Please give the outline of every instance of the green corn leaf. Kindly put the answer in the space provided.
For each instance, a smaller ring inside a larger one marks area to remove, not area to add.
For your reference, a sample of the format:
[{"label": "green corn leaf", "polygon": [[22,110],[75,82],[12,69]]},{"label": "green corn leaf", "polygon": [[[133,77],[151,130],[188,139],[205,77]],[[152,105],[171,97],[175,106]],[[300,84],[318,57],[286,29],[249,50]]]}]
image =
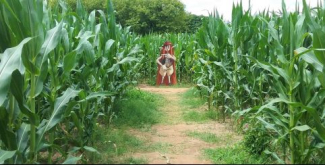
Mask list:
[{"label": "green corn leaf", "polygon": [[10,150],[16,150],[17,148],[16,140],[14,132],[8,129],[8,125],[9,121],[8,122],[9,115],[6,109],[2,107],[0,107],[0,138],[2,142],[7,149]]},{"label": "green corn leaf", "polygon": [[115,70],[117,70],[119,65],[132,62],[137,61],[139,61],[139,59],[134,57],[126,57],[124,58],[120,61],[115,64],[109,69],[108,68],[107,72],[111,72]]},{"label": "green corn leaf", "polygon": [[266,121],[261,117],[257,117],[257,119],[261,121],[265,126],[265,127],[274,131],[278,133],[279,134],[280,134],[279,131],[275,126],[275,124],[272,124]]},{"label": "green corn leaf", "polygon": [[96,20],[95,19],[96,17],[95,16],[96,10],[92,10],[94,11],[90,11],[92,12],[89,14],[87,23],[89,24],[91,32],[92,31],[96,30],[94,28],[94,26],[96,22],[95,23]]},{"label": "green corn leaf", "polygon": [[85,49],[85,46],[83,45],[87,45],[85,44],[89,43],[88,39],[95,36],[96,35],[93,35],[91,31],[80,31],[80,32],[77,37],[78,38],[80,38],[80,40],[77,47],[76,47],[75,51],[77,51],[77,54],[81,54]]},{"label": "green corn leaf", "polygon": [[325,89],[325,67],[323,67],[323,72],[322,72],[318,75],[318,79],[324,89]]},{"label": "green corn leaf", "polygon": [[48,131],[61,121],[64,115],[64,111],[70,99],[71,99],[77,96],[79,92],[70,88],[68,88],[61,97],[57,98],[54,104],[54,108],[50,117],[44,126],[43,125],[39,125],[42,127],[38,128],[37,134],[39,135],[39,136],[37,140],[36,146],[39,146],[36,148],[40,148],[41,142],[46,132]]},{"label": "green corn leaf", "polygon": [[299,57],[305,61],[310,64],[314,67],[315,67],[315,69],[321,72],[323,71],[323,66],[312,51],[311,49],[303,48],[305,47],[301,47],[297,49],[293,52],[295,52],[295,56],[298,56]]},{"label": "green corn leaf", "polygon": [[[30,42],[26,43],[26,44],[23,49],[21,57],[22,59],[22,61],[25,67],[31,74],[39,76],[38,75],[40,74],[40,70],[37,67],[35,62],[30,62],[33,61],[34,61],[34,57],[36,53],[35,52],[39,51],[39,48],[41,43],[42,37],[38,36],[37,37],[33,37]],[[23,75],[23,72],[22,73]]]},{"label": "green corn leaf", "polygon": [[47,32],[45,40],[41,48],[40,52],[38,56],[38,59],[40,59],[40,61],[37,61],[37,65],[39,69],[40,67],[40,74],[36,81],[36,88],[35,95],[31,97],[35,97],[39,95],[43,89],[43,84],[48,72],[48,54],[55,48],[56,48],[61,39],[61,35],[63,23],[63,21],[61,21],[57,26],[48,31]]},{"label": "green corn leaf", "polygon": [[290,81],[290,79],[288,71],[284,69],[280,68],[276,66],[271,65],[272,68],[277,71],[277,74],[284,78],[284,79],[288,84]]},{"label": "green corn leaf", "polygon": [[303,125],[301,126],[297,126],[291,129],[292,130],[297,130],[301,132],[308,131],[306,130],[311,130],[311,128],[307,125]]},{"label": "green corn leaf", "polygon": [[[17,147],[18,152],[23,153],[24,153],[25,149],[27,148],[28,144],[29,137],[30,125],[28,124],[23,123],[17,132],[17,145],[18,149]],[[23,160],[21,160],[20,161],[19,156],[15,156],[14,160],[14,164],[21,164]]]},{"label": "green corn leaf", "polygon": [[72,69],[76,66],[76,51],[73,51],[64,56],[63,62],[63,66],[64,74],[68,75]]},{"label": "green corn leaf", "polygon": [[78,157],[73,156],[69,155],[68,158],[61,164],[77,164],[77,162],[81,159],[82,155]]},{"label": "green corn leaf", "polygon": [[286,164],[285,163],[282,159],[281,160],[275,152],[270,152],[269,150],[265,150],[264,153],[269,155],[273,155],[271,156],[276,159],[278,162],[278,163],[282,164]]},{"label": "green corn leaf", "polygon": [[[57,26],[52,29],[48,31],[47,32],[45,40],[41,48],[40,52],[42,55],[42,57],[41,64],[45,62],[43,61],[47,61],[48,54],[57,46],[60,41],[61,37],[62,28],[63,24],[63,21],[61,21]],[[41,66],[40,68],[42,68]]]},{"label": "green corn leaf", "polygon": [[318,143],[315,147],[320,149],[325,148],[325,143]]},{"label": "green corn leaf", "polygon": [[[320,29],[316,29],[313,33],[313,48],[317,49],[319,48],[324,49],[325,47],[325,39],[324,41],[325,36],[325,32]],[[322,64],[324,67],[325,63],[325,51],[323,50],[324,51],[319,51],[315,50],[314,52],[317,58]]]},{"label": "green corn leaf", "polygon": [[14,17],[16,20],[16,21],[20,22],[20,21],[16,14],[12,9],[9,4],[8,4],[6,0],[1,0],[2,4],[4,4],[4,5],[10,12]]},{"label": "green corn leaf", "polygon": [[30,125],[28,124],[23,123],[20,128],[17,132],[17,140],[18,152],[19,150],[22,154],[23,152],[26,148],[28,144],[29,134],[30,129]]},{"label": "green corn leaf", "polygon": [[66,29],[64,27],[62,30],[62,35],[63,45],[66,52],[69,52],[70,50],[70,44],[69,35]]},{"label": "green corn leaf", "polygon": [[319,136],[324,142],[325,140],[325,127],[322,123],[321,119],[317,112],[314,108],[306,106],[299,102],[291,102],[287,100],[281,98],[277,98],[270,101],[270,102],[265,105],[261,106],[259,110],[260,111],[266,107],[270,105],[273,105],[274,103],[278,103],[282,102],[295,107],[300,107],[306,109],[309,114],[313,116],[315,124],[316,129]]},{"label": "green corn leaf", "polygon": [[265,62],[259,61],[254,58],[250,56],[244,56],[249,58],[250,58],[250,59],[260,66],[261,68],[268,71],[272,73],[275,79],[278,79],[280,77],[276,70],[273,68],[271,64]]},{"label": "green corn leaf", "polygon": [[4,164],[4,161],[13,157],[16,153],[16,151],[9,151],[1,150],[0,148],[0,164]]},{"label": "green corn leaf", "polygon": [[100,154],[95,148],[87,146],[84,146],[83,148],[88,151],[90,152],[94,152],[95,153]]},{"label": "green corn leaf", "polygon": [[87,42],[84,42],[83,46],[84,52],[84,56],[87,64],[89,65],[93,63],[94,62],[95,54],[94,49],[92,45],[89,41],[85,41]]},{"label": "green corn leaf", "polygon": [[29,109],[24,100],[24,95],[23,86],[24,81],[23,77],[19,71],[17,70],[15,70],[12,74],[12,80],[10,86],[10,90],[11,92],[14,96],[17,101],[19,107],[22,113],[28,116],[31,124],[38,125],[39,122],[38,119],[37,115],[35,114]]},{"label": "green corn leaf", "polygon": [[82,137],[83,131],[82,126],[78,118],[77,114],[73,111],[71,111],[71,116],[73,121],[75,125],[78,129],[80,137],[81,135]]},{"label": "green corn leaf", "polygon": [[314,31],[315,29],[319,29],[320,27],[320,25],[316,23],[313,17],[312,18],[312,13],[306,2],[306,0],[301,1],[303,2],[303,8],[304,14],[306,17],[306,22],[311,30]]},{"label": "green corn leaf", "polygon": [[0,66],[0,106],[3,104],[6,99],[7,94],[9,89],[10,81],[11,83],[11,75],[14,70],[19,69],[20,69],[22,65],[21,56],[22,51],[24,44],[31,40],[31,38],[26,38],[17,46],[12,48],[6,49],[4,53],[2,55]]},{"label": "green corn leaf", "polygon": [[95,93],[90,93],[85,99],[78,101],[81,102],[91,100],[91,99],[99,97],[106,98],[112,96],[114,96],[118,93],[116,92],[93,92]]}]

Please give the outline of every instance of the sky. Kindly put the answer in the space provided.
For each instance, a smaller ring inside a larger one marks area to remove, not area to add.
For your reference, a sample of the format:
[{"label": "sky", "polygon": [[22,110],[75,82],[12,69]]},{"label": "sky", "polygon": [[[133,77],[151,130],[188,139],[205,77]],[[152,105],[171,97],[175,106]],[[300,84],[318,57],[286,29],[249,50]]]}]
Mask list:
[{"label": "sky", "polygon": [[[232,8],[233,3],[240,3],[240,0],[180,0],[184,5],[185,3],[185,10],[190,13],[197,15],[202,15],[207,16],[216,9],[217,9],[219,15],[223,15],[224,20],[228,20],[229,21],[231,20],[231,16]],[[252,14],[264,9],[269,9],[269,11],[273,10],[277,11],[281,10],[282,6],[282,0],[251,0],[252,12]],[[286,7],[288,12],[296,10],[295,9],[296,0],[285,0]],[[306,0],[307,4],[308,4],[312,7],[316,7],[319,0]],[[242,0],[243,7],[245,11],[248,9],[249,0]],[[297,0],[300,5],[298,6],[302,6],[302,0]],[[323,0],[320,1],[323,2]]]}]

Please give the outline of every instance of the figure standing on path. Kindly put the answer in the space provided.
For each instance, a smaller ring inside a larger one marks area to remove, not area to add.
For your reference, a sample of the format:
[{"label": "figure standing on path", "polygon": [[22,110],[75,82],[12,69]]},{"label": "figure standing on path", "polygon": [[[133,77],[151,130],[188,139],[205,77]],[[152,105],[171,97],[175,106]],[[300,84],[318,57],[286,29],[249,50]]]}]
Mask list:
[{"label": "figure standing on path", "polygon": [[174,51],[172,43],[168,41],[166,41],[163,46],[161,50],[160,56],[158,57],[156,61],[158,65],[157,77],[156,81],[156,85],[163,85],[161,84],[170,85],[174,85],[177,83],[176,76],[176,71],[175,64],[176,58],[174,54]]}]

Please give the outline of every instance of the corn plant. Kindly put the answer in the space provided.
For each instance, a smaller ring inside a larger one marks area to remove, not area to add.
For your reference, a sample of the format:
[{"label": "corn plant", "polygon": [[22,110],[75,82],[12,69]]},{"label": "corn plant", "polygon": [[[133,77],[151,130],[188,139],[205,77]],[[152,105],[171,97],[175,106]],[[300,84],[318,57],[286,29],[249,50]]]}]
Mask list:
[{"label": "corn plant", "polygon": [[[293,163],[299,163],[322,162],[323,142],[321,138],[323,130],[323,87],[321,82],[324,82],[323,75],[323,44],[319,38],[323,35],[323,26],[324,22],[322,17],[323,9],[320,4],[317,8],[311,10],[303,0],[303,12],[301,14],[297,5],[294,13],[287,13],[284,1],[283,0],[281,13],[264,11],[254,16],[249,11],[243,11],[242,3],[233,6],[232,21],[228,28],[223,28],[225,24],[219,17],[217,12],[209,18],[209,22],[203,24],[197,35],[199,57],[193,56],[198,60],[193,67],[198,90],[206,91],[205,96],[210,107],[213,102],[226,107],[232,111],[236,111],[232,115],[246,116],[247,122],[253,117],[252,123],[256,119],[266,127],[275,144],[282,147],[282,155],[280,156],[275,152],[266,151],[266,153],[271,154],[281,162],[289,160]],[[313,120],[317,115],[317,119]]]},{"label": "corn plant", "polygon": [[[291,163],[306,163],[315,162],[319,163],[323,161],[319,156],[318,160],[312,160],[314,156],[318,157],[322,150],[319,146],[323,145],[322,135],[325,128],[321,121],[323,120],[318,114],[322,114],[324,103],[323,90],[319,81],[320,70],[323,70],[322,57],[322,52],[318,49],[322,47],[322,43],[318,38],[321,34],[322,29],[315,22],[311,16],[308,7],[304,1],[304,14],[300,15],[297,12],[289,15],[285,12],[285,5],[283,2],[283,12],[282,23],[289,26],[283,26],[283,35],[279,35],[279,28],[278,33],[274,26],[274,22],[261,19],[268,24],[269,37],[273,43],[273,50],[279,50],[272,53],[277,53],[276,62],[273,58],[268,62],[264,61],[248,56],[247,57],[253,61],[261,68],[271,74],[267,74],[269,84],[274,84],[274,88],[270,91],[278,96],[267,101],[268,103],[248,109],[239,113],[244,114],[247,112],[254,112],[254,117],[264,124],[266,128],[270,130],[271,134],[274,134],[275,142],[281,142],[281,145],[288,146],[290,153],[290,159]],[[266,153],[271,154],[281,162],[287,161],[286,153],[286,149],[283,149],[283,160],[274,152],[267,151]],[[311,34],[313,34],[312,45],[310,45]],[[304,48],[299,46],[307,46],[308,48]],[[306,31],[309,28],[311,32]]]},{"label": "corn plant", "polygon": [[6,24],[1,24],[1,49],[0,76],[1,81],[0,92],[1,120],[0,129],[1,133],[0,140],[1,157],[0,162],[11,163],[27,163],[43,162],[40,157],[47,153],[48,163],[52,163],[52,156],[54,152],[59,153],[66,159],[65,163],[74,163],[82,158],[72,156],[73,153],[86,151],[97,152],[94,148],[87,146],[92,139],[92,132],[98,116],[103,115],[110,115],[110,109],[116,97],[121,97],[129,84],[134,84],[137,74],[138,65],[132,65],[141,58],[140,50],[136,43],[138,37],[131,35],[128,30],[116,25],[111,1],[107,1],[109,7],[106,15],[104,11],[92,11],[89,15],[82,5],[81,1],[77,1],[76,12],[71,12],[64,1],[60,1],[53,9],[48,8],[46,1],[6,1],[1,2],[0,19]]}]

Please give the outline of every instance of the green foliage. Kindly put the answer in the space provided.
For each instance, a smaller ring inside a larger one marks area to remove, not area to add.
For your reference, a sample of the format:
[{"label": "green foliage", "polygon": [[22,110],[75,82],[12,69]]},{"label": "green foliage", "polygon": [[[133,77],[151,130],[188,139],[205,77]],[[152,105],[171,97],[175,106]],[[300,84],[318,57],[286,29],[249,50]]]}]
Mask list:
[{"label": "green foliage", "polygon": [[205,116],[209,118],[209,119],[216,120],[219,118],[220,114],[220,112],[213,110],[209,110],[205,112]]},{"label": "green foliage", "polygon": [[201,27],[204,20],[208,18],[205,16],[199,16],[192,14],[188,14],[188,17],[187,32],[192,33],[194,33]]},{"label": "green foliage", "polygon": [[[122,161],[112,159],[116,156],[120,156],[126,153],[127,153],[141,149],[144,143],[143,141],[137,138],[126,133],[126,131],[122,129],[115,129],[107,128],[107,127],[103,125],[99,125],[96,128],[97,131],[94,132],[94,146],[99,149],[97,150],[102,154],[98,155],[94,155],[94,157],[87,153],[87,157],[91,158],[90,162],[99,163],[116,163],[116,161]],[[130,163],[131,159],[127,159],[126,158],[125,163]],[[105,147],[102,146],[105,145]]]},{"label": "green foliage", "polygon": [[113,0],[114,5],[116,10],[117,23],[119,23],[124,27],[131,26],[131,30],[137,33],[142,34],[147,34],[151,32],[156,32],[160,33],[169,32],[185,32],[184,27],[186,27],[187,22],[187,15],[185,11],[184,6],[179,0],[131,0]]},{"label": "green foliage", "polygon": [[208,121],[208,118],[204,113],[196,111],[188,111],[190,112],[185,112],[183,113],[183,117],[184,121],[189,122],[195,122],[202,123]]},{"label": "green foliage", "polygon": [[[293,12],[288,14],[285,1],[282,1],[282,10],[281,14],[265,11],[253,16],[250,10],[245,11],[242,2],[233,5],[231,24],[227,23],[217,14],[211,15],[203,24],[196,34],[198,45],[196,61],[193,66],[194,78],[198,88],[207,100],[209,107],[221,107],[226,113],[247,118],[253,122],[258,121],[272,136],[272,141],[279,146],[280,150],[267,151],[280,162],[288,160],[292,163],[312,163],[317,156],[317,163],[323,162],[325,158],[318,156],[324,153],[325,132],[324,117],[325,104],[324,85],[324,42],[318,38],[325,37],[324,28],[324,15],[312,13],[324,13],[324,8],[321,3],[315,8],[310,8],[304,0],[302,13],[297,9]],[[270,140],[261,133],[259,137],[255,137],[251,134],[247,136],[247,143],[253,143],[254,139],[261,145],[261,151]],[[251,148],[251,152],[260,153],[258,147]]]},{"label": "green foliage", "polygon": [[268,149],[270,145],[270,140],[271,142],[272,138],[265,128],[261,125],[260,124],[256,124],[256,125],[249,126],[251,127],[246,131],[245,132],[244,137],[244,141],[243,142],[245,147],[250,154],[261,155],[264,150]]},{"label": "green foliage", "polygon": [[125,98],[122,99],[117,101],[113,109],[114,112],[116,112],[116,117],[114,121],[113,119],[113,123],[117,126],[129,126],[137,128],[141,128],[152,125],[159,122],[159,117],[162,113],[158,111],[158,108],[160,97],[156,95],[146,92],[135,89],[131,89],[126,93]]},{"label": "green foliage", "polygon": [[[107,6],[106,1],[102,0],[81,0],[82,4],[87,11],[89,13],[94,10],[101,10],[105,11],[105,10]],[[77,0],[62,0],[65,1],[67,3],[68,7],[69,7],[74,11],[76,10],[77,2]],[[49,0],[49,4],[52,8],[53,7],[61,0]]]},{"label": "green foliage", "polygon": [[[199,25],[198,17],[188,18],[184,11],[184,6],[178,0],[122,1],[116,0],[116,13],[121,15],[115,22],[114,10],[109,1],[71,0],[63,1],[58,5],[54,0],[49,2],[53,8],[47,8],[47,1],[35,0],[2,0],[0,4],[0,83],[0,150],[5,156],[0,162],[9,163],[40,163],[37,157],[43,151],[48,153],[48,163],[53,163],[51,158],[56,151],[68,162],[75,162],[80,159],[71,155],[84,150],[91,140],[97,117],[105,115],[110,118],[114,101],[119,97],[119,102],[113,112],[121,116],[132,116],[126,121],[120,121],[119,125],[128,124],[143,127],[157,122],[157,113],[151,95],[144,98],[134,92],[129,97],[129,103],[124,105],[132,110],[123,110],[123,104],[120,98],[130,84],[134,84],[139,75],[148,76],[150,80],[155,79],[157,66],[155,60],[159,54],[159,49],[165,40],[169,40],[174,44],[177,61],[177,78],[180,82],[193,81],[200,92],[200,99],[188,100],[184,102],[187,106],[184,115],[187,121],[205,121],[209,118],[215,118],[214,111],[202,112],[190,111],[194,107],[199,107],[207,102],[210,110],[221,105],[226,112],[241,116],[253,116],[254,122],[256,118],[275,137],[274,141],[284,147],[281,159],[296,163],[324,163],[325,130],[324,121],[325,80],[324,59],[324,7],[320,4],[315,8],[310,8],[304,0],[302,13],[297,10],[292,13],[287,13],[284,1],[281,14],[264,11],[254,16],[250,11],[244,11],[242,3],[233,6],[231,25],[225,22],[222,18],[215,14],[204,20],[202,25],[195,34],[162,34],[148,35],[142,38],[130,32],[130,28],[122,28],[117,23],[127,26],[131,25],[132,30],[142,34],[150,32],[184,32],[187,23],[193,21],[187,29],[190,33]],[[255,142],[256,137],[250,132],[246,142],[265,144],[264,137]],[[276,158],[279,151],[269,151]],[[261,152],[254,148],[252,152]],[[107,3],[109,8],[105,14]],[[143,117],[143,121],[136,120]],[[141,98],[139,102],[134,100]]]},{"label": "green foliage", "polygon": [[209,158],[213,160],[213,163],[220,164],[262,164],[271,163],[271,162],[267,157],[263,156],[250,155],[249,153],[245,151],[245,149],[241,143],[237,144],[233,147],[229,147],[212,149],[205,149],[204,152]]},{"label": "green foliage", "polygon": [[[48,9],[47,1],[26,0],[20,1],[2,0],[0,4],[0,20],[5,23],[0,25],[1,30],[0,45],[0,76],[1,82],[0,97],[0,150],[6,155],[0,162],[13,164],[36,163],[59,163],[51,157],[60,153],[62,161],[75,163],[79,160],[85,161],[79,153],[84,151],[95,152],[97,151],[89,145],[92,141],[95,124],[98,117],[103,116],[110,118],[111,108],[115,98],[123,94],[127,86],[135,82],[137,65],[132,65],[140,59],[139,54],[139,47],[130,43],[137,39],[126,29],[122,29],[115,24],[114,13],[105,14],[101,9],[88,13],[81,3],[77,1],[76,9],[72,11],[64,1]],[[110,12],[113,6],[109,6]],[[97,12],[99,17],[95,18]]]},{"label": "green foliage", "polygon": [[198,89],[192,88],[191,89],[187,91],[183,94],[182,101],[183,104],[188,106],[190,108],[197,108],[205,104],[205,100],[200,97],[200,93],[201,91],[196,90]]},{"label": "green foliage", "polygon": [[195,122],[202,123],[207,122],[211,120],[216,120],[219,114],[218,113],[218,112],[210,110],[201,112],[202,111],[196,111],[190,110],[192,111],[187,111],[183,113],[183,119],[187,122]]},{"label": "green foliage", "polygon": [[148,164],[147,161],[148,163],[147,159],[141,158],[137,158],[129,157],[131,158],[127,158],[123,163],[124,164]]},{"label": "green foliage", "polygon": [[182,97],[182,104],[186,106],[185,107],[183,114],[183,119],[187,122],[200,122],[198,123],[206,122],[210,120],[216,120],[218,116],[219,115],[217,111],[212,110],[196,111],[190,109],[193,109],[204,108],[205,102],[205,100],[200,97],[200,91],[195,88],[191,88],[191,89],[185,92]]}]

